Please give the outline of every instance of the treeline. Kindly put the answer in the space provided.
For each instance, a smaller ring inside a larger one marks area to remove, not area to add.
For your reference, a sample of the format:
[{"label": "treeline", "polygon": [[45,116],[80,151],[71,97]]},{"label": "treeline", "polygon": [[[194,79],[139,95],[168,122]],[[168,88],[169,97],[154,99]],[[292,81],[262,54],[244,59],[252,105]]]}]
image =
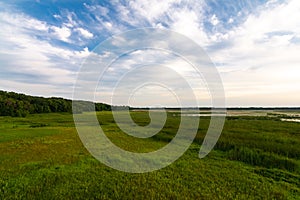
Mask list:
[{"label": "treeline", "polygon": [[[72,113],[72,100],[65,99],[61,98],[51,97],[53,98],[36,97],[18,93],[2,91],[0,89],[0,115],[3,116],[24,117],[30,114],[42,113],[61,112],[65,112]],[[85,101],[75,101],[76,105],[75,113],[80,113],[86,111],[91,111],[95,110],[98,111],[107,110],[111,110],[111,106],[107,104],[100,103],[96,103]]]}]

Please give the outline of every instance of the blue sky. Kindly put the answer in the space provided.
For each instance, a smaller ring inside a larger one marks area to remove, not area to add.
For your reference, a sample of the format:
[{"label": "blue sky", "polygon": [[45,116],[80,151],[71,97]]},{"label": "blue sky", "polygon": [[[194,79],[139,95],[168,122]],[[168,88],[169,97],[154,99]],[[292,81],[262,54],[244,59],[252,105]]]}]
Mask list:
[{"label": "blue sky", "polygon": [[[0,89],[42,96],[60,96],[72,99],[72,92],[76,77],[82,63],[96,46],[109,37],[127,31],[138,28],[149,27],[172,30],[190,38],[205,50],[218,69],[223,82],[228,106],[300,106],[300,56],[300,1],[296,0],[255,0],[251,1],[243,0],[232,1],[220,0],[164,0],[107,1],[35,0],[37,1],[22,0],[0,1]],[[173,59],[172,66],[180,71],[188,71],[186,65]],[[98,100],[107,102],[109,97],[104,95]],[[148,58],[154,52],[138,56]],[[139,60],[131,56],[126,62],[130,65],[130,60]],[[139,97],[141,103],[147,100]],[[115,71],[122,70],[115,66]],[[109,79],[109,73],[106,78]]]}]

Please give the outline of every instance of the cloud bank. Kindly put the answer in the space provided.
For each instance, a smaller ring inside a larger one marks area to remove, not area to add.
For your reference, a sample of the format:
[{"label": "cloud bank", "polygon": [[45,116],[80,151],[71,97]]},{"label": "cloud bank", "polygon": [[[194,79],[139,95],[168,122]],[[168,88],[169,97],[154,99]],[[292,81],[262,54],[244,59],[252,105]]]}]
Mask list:
[{"label": "cloud bank", "polygon": [[[138,0],[134,1],[77,1],[73,4],[66,5],[61,2],[44,1],[31,3],[31,9],[27,9],[27,5],[21,1],[17,3],[0,3],[0,77],[0,89],[21,92],[34,95],[72,97],[72,90],[80,65],[96,46],[108,37],[119,33],[137,28],[150,27],[173,30],[190,38],[204,49],[218,68],[224,85],[228,106],[299,106],[300,98],[300,59],[299,55],[300,48],[300,2],[296,0],[242,1],[207,1],[177,0],[157,1]],[[112,74],[107,74],[107,81],[114,77],[113,73],[122,72],[122,68],[129,68],[149,57],[152,53],[138,52],[125,59],[121,66],[110,69]],[[175,59],[162,58],[156,62],[171,66],[175,70],[188,74],[191,81],[193,75],[186,64]],[[196,93],[201,96],[205,88],[200,88]],[[147,72],[138,76],[147,76]]]}]

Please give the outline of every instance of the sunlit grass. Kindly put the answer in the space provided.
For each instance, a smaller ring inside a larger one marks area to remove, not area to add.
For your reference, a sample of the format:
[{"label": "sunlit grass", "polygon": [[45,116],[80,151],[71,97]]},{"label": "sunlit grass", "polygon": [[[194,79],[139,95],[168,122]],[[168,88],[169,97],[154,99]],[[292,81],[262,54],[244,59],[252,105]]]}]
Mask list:
[{"label": "sunlit grass", "polygon": [[[71,114],[43,114],[39,115],[30,115],[25,118],[0,117],[0,199],[288,199],[298,199],[300,194],[299,185],[300,176],[299,167],[300,123],[282,122],[275,118],[255,117],[243,117],[227,118],[221,138],[213,151],[204,159],[198,159],[199,149],[209,123],[209,117],[201,118],[198,134],[195,141],[184,155],[171,165],[158,171],[142,174],[131,174],[117,171],[104,165],[92,157],[83,146],[76,132]],[[179,116],[170,114],[163,130],[158,134],[148,139],[136,139],[123,133],[116,125],[110,112],[102,112],[97,114],[101,125],[107,136],[117,145],[125,149],[136,152],[149,152],[160,148],[168,143],[174,136],[178,128]],[[134,120],[141,124],[147,124],[149,120],[147,113],[135,112],[131,114]],[[282,167],[272,163],[285,158],[296,164],[293,169]],[[268,156],[277,158],[266,164],[260,164],[253,161],[259,157]]]}]

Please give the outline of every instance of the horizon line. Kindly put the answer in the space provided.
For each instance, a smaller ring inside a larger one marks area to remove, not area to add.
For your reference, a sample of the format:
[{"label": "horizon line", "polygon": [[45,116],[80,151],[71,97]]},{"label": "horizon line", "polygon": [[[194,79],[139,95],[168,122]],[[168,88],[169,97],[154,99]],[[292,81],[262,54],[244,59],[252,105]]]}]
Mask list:
[{"label": "horizon line", "polygon": [[244,106],[240,105],[232,106],[219,107],[205,106],[183,106],[185,107],[169,106],[156,107],[148,106],[140,106],[120,105],[112,105],[108,103],[102,102],[97,102],[89,100],[74,99],[70,99],[65,97],[53,96],[43,96],[41,95],[35,96],[28,94],[11,91],[7,91],[3,90],[0,89],[0,91],[9,93],[13,93],[21,95],[23,95],[40,98],[60,98],[65,100],[74,101],[82,101],[94,103],[100,103],[109,105],[113,107],[128,107],[131,109],[269,109],[267,110],[276,109],[300,109],[300,105],[298,106],[251,106]]}]

